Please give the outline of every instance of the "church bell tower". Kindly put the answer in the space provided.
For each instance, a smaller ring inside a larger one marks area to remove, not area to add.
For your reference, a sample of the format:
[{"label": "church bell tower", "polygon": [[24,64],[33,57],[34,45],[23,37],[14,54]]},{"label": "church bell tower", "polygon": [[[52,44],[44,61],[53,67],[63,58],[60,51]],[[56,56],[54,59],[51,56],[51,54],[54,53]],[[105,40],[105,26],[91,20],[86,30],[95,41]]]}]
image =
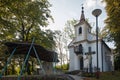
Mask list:
[{"label": "church bell tower", "polygon": [[78,24],[77,24],[74,26],[75,30],[75,37],[78,39],[75,41],[81,41],[89,39],[88,38],[88,34],[91,33],[91,26],[89,24],[85,19],[84,11],[84,7],[82,6],[81,16],[79,21]]}]

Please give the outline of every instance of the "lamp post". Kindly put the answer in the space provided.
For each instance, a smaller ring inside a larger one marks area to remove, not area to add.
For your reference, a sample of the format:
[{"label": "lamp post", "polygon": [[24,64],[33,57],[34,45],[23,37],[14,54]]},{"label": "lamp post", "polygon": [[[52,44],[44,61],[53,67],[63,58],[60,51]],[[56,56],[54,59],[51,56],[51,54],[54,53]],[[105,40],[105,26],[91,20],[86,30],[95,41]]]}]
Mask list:
[{"label": "lamp post", "polygon": [[96,77],[98,80],[99,76],[99,71],[98,66],[99,68],[98,55],[98,16],[102,13],[101,9],[95,9],[95,11],[94,9],[92,13],[96,18],[96,51],[97,63],[97,68]]}]

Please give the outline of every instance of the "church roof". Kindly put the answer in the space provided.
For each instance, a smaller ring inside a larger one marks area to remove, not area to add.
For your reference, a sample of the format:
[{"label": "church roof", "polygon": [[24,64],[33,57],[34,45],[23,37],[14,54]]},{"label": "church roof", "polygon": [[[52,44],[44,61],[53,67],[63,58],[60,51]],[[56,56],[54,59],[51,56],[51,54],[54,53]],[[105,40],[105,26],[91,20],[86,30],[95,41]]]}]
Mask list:
[{"label": "church roof", "polygon": [[80,19],[80,23],[81,22],[85,21],[84,9],[83,5],[82,7],[82,11]]},{"label": "church roof", "polygon": [[73,26],[75,27],[81,24],[85,23],[91,28],[92,28],[88,22],[89,21],[86,21],[84,13],[84,7],[82,5],[82,9],[80,18],[79,22],[75,25]]}]

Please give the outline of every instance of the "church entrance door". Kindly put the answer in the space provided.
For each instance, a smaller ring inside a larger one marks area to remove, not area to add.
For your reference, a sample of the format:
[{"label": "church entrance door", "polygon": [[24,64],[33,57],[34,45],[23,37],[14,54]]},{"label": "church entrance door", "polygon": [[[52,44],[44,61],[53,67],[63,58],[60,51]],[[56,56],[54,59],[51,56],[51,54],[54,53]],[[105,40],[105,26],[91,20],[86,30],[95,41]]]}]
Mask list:
[{"label": "church entrance door", "polygon": [[82,56],[80,59],[80,70],[83,70],[84,65],[83,58]]}]

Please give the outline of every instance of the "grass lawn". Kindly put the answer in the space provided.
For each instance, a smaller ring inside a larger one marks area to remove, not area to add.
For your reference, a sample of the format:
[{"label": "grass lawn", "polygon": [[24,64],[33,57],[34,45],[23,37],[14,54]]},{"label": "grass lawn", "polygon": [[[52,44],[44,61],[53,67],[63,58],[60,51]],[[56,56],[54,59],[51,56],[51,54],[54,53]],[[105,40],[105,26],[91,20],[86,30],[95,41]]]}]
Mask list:
[{"label": "grass lawn", "polygon": [[87,80],[120,80],[120,71],[118,72],[119,71],[115,71],[113,75],[112,72],[104,72],[100,73],[100,78],[98,79],[94,78],[90,78]]}]

